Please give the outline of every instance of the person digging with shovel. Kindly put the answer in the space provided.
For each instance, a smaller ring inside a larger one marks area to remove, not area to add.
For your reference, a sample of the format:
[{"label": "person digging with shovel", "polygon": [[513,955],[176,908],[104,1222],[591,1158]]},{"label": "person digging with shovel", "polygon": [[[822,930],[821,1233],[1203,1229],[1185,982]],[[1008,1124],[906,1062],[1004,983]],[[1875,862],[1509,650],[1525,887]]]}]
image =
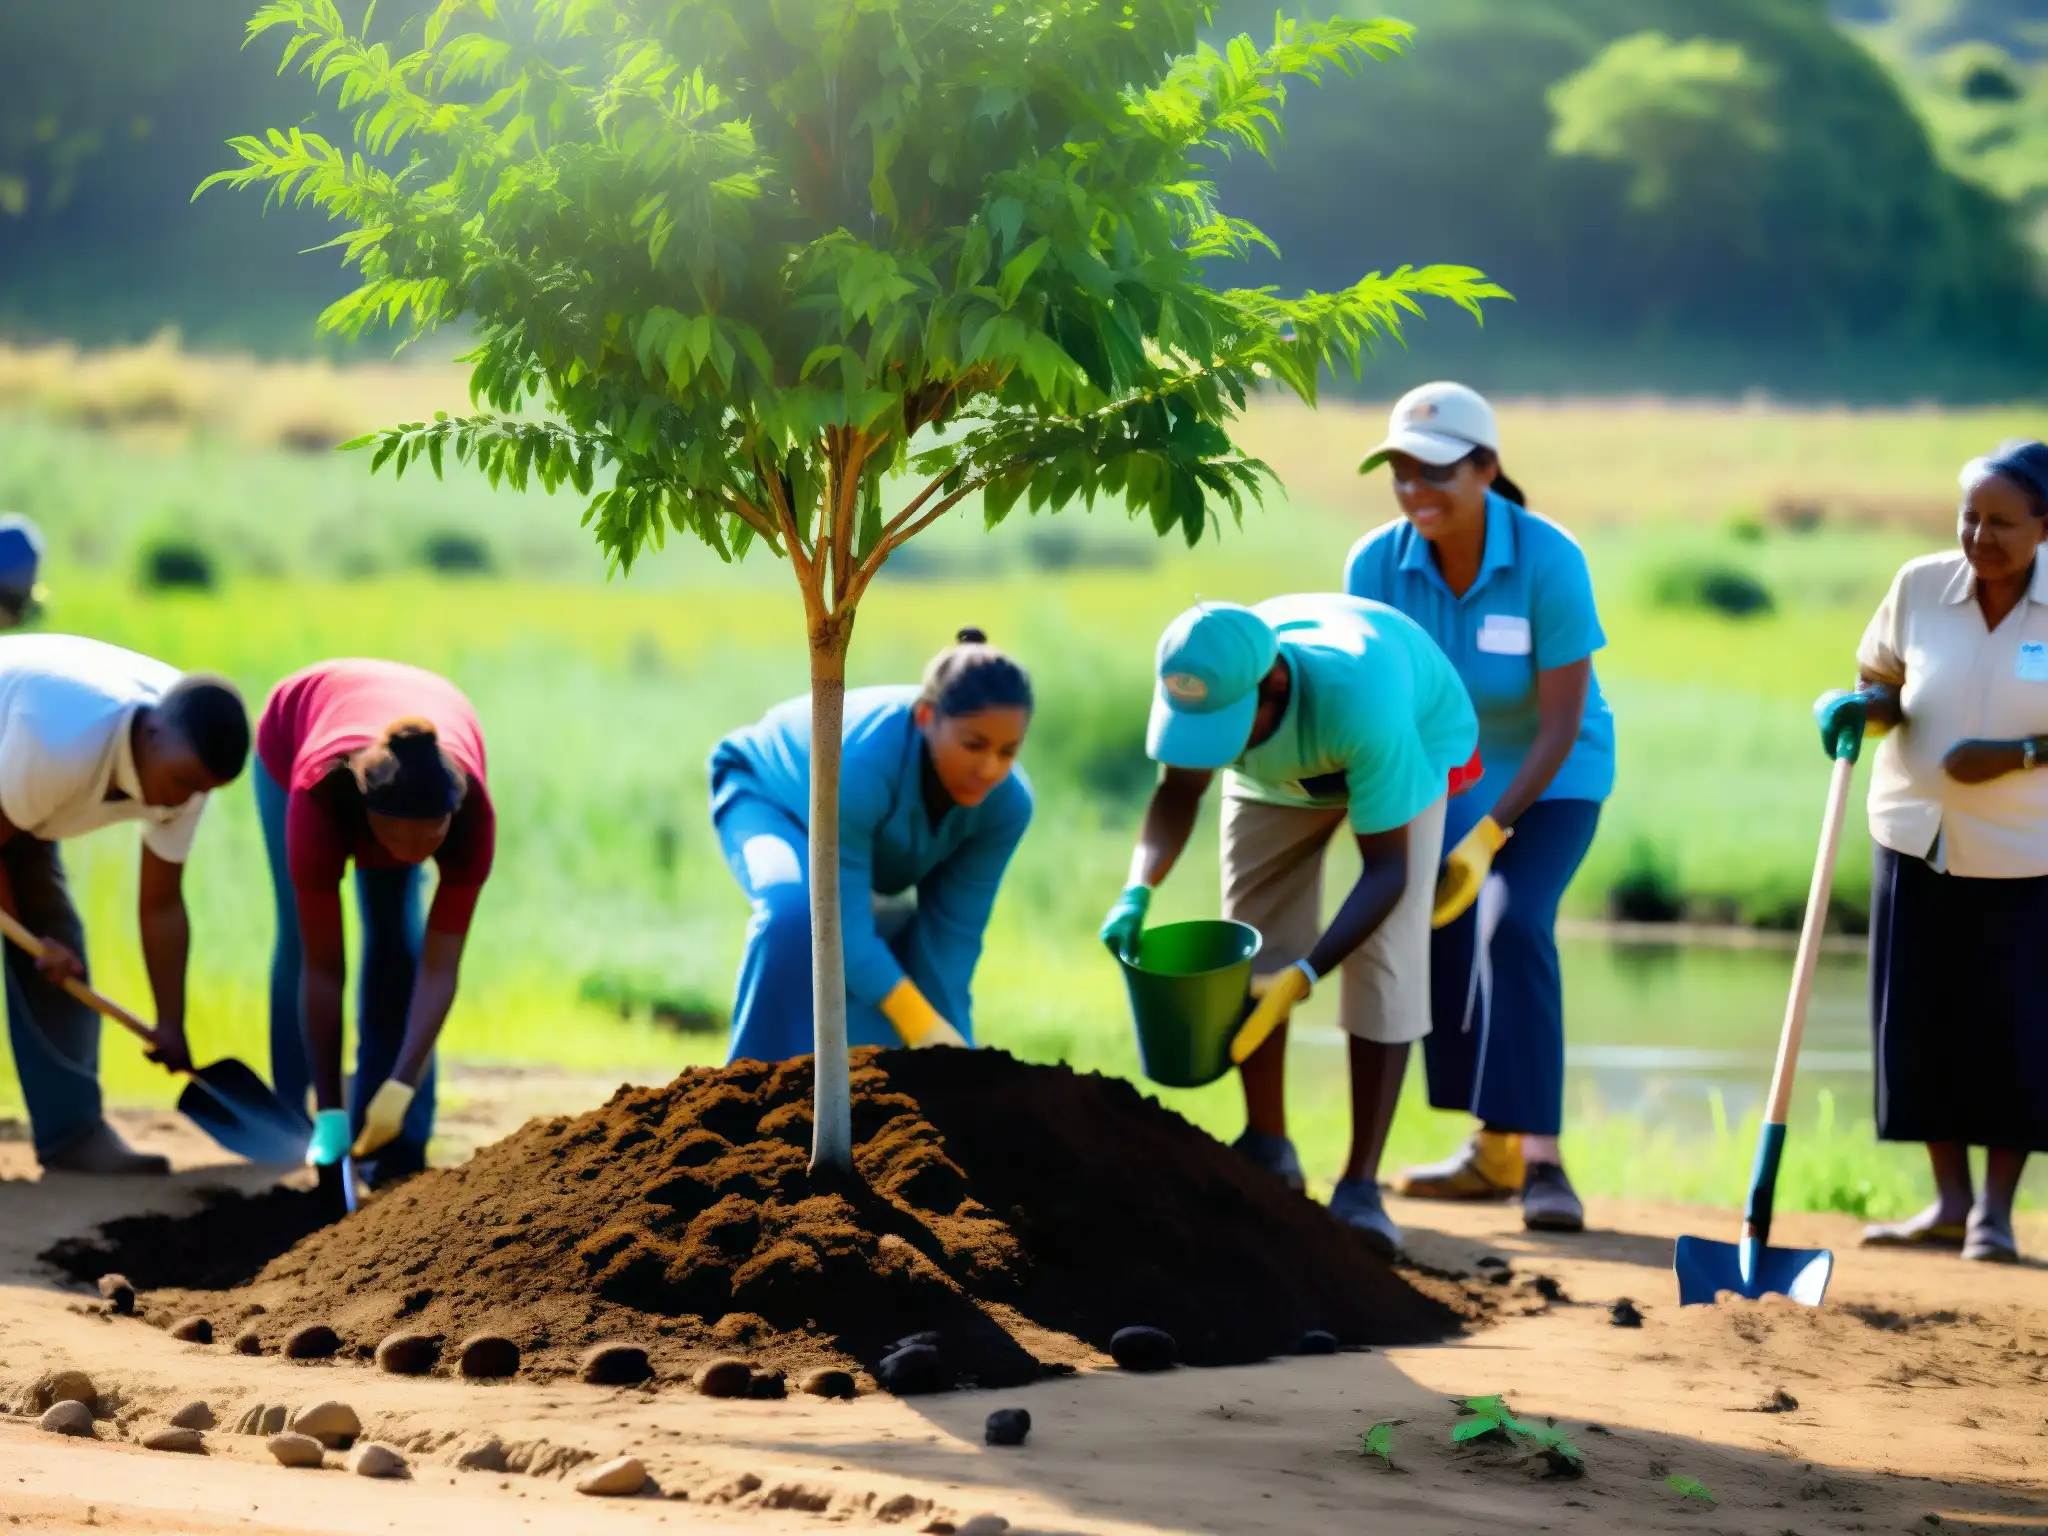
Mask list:
[{"label": "person digging with shovel", "polygon": [[[1287,1020],[1323,978],[1342,968],[1339,1019],[1348,1038],[1354,1132],[1330,1210],[1390,1257],[1403,1241],[1381,1198],[1376,1176],[1412,1043],[1430,1032],[1430,925],[1449,787],[1473,760],[1479,731],[1472,705],[1450,662],[1417,624],[1384,604],[1334,594],[1279,597],[1250,608],[1224,603],[1201,604],[1175,619],[1160,642],[1146,752],[1163,766],[1132,860],[1129,883],[1104,922],[1101,938],[1121,959],[1136,961],[1152,893],[1183,852],[1216,771],[1227,769],[1222,817],[1223,915],[1263,935],[1253,990],[1258,999],[1232,1051],[1239,1061],[1249,1123],[1236,1148],[1297,1190],[1304,1185],[1300,1161],[1287,1133],[1284,1087]],[[1319,931],[1323,858],[1329,840],[1347,822],[1362,856],[1360,876],[1327,929]]]},{"label": "person digging with shovel", "polygon": [[[270,1000],[272,1079],[285,1102],[302,1106],[310,1083],[317,1109],[306,1160],[334,1179],[347,1156],[372,1160],[370,1183],[381,1186],[423,1169],[435,1114],[434,1048],[456,996],[468,931],[495,854],[495,814],[487,786],[484,736],[475,708],[454,684],[428,671],[388,661],[350,659],[320,663],[278,683],[257,726],[256,792],[278,913]],[[340,885],[352,861],[362,936],[356,1069],[346,1108],[342,1069],[345,956]],[[431,906],[422,914],[423,866],[432,858],[440,871]]]},{"label": "person digging with shovel", "polygon": [[143,822],[138,913],[143,953],[157,1011],[152,1059],[177,1072],[191,1067],[184,1026],[190,929],[182,886],[184,866],[210,793],[238,778],[249,754],[250,730],[241,695],[227,680],[203,674],[183,675],[165,663],[87,638],[37,635],[0,638],[0,906],[43,943],[40,959],[7,945],[5,976],[9,1036],[40,1164],[49,1170],[108,1175],[167,1174],[168,1160],[132,1150],[105,1119],[97,1070],[101,1016],[63,987],[87,979],[84,927],[69,893],[58,843],[118,822]]}]

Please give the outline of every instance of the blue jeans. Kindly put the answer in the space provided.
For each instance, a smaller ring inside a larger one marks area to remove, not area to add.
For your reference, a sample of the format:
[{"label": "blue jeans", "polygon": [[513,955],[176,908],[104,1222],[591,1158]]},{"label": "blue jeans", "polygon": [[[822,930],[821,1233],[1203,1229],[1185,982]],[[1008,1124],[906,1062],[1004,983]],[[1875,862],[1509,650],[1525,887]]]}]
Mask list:
[{"label": "blue jeans", "polygon": [[[1565,1049],[1561,978],[1554,931],[1559,901],[1591,847],[1601,809],[1599,802],[1563,799],[1537,802],[1524,813],[1492,865],[1506,883],[1509,901],[1492,941],[1490,998],[1482,1001],[1475,990],[1477,907],[1432,936],[1432,1031],[1423,1044],[1430,1101],[1438,1109],[1468,1110],[1490,1128],[1539,1135],[1558,1135],[1563,1111]],[[1465,817],[1457,830],[1461,837],[1475,818]]]},{"label": "blue jeans", "polygon": [[[85,1137],[102,1121],[103,1107],[97,1071],[101,1019],[94,1011],[44,979],[25,950],[5,943],[5,986],[9,1040],[39,1159],[47,1160]],[[32,933],[57,940],[85,959],[83,925],[71,900],[57,846],[17,831],[0,849],[15,895],[19,917]]]},{"label": "blue jeans", "polygon": [[[391,1074],[402,1045],[424,937],[422,868],[366,869],[357,867],[355,880],[362,947],[358,994],[356,1069],[349,1093],[352,1126],[359,1129],[368,1100]],[[251,766],[277,911],[270,991],[270,1046],[273,1083],[285,1103],[304,1108],[312,1078],[301,993],[302,954],[296,896],[289,877],[286,848],[286,794],[258,759]],[[422,1157],[433,1130],[437,1071],[431,1057],[397,1143],[380,1156],[401,1160]]]}]

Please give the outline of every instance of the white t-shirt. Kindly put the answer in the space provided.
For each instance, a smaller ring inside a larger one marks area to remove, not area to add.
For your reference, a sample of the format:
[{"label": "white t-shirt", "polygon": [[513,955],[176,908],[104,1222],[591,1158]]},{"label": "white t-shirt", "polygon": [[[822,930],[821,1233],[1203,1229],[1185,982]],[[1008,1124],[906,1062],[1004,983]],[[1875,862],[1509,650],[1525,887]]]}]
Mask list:
[{"label": "white t-shirt", "polygon": [[44,841],[62,841],[121,821],[142,820],[146,847],[168,863],[186,862],[207,797],[198,794],[179,807],[145,805],[133,755],[131,726],[137,711],[156,702],[181,676],[177,668],[102,642],[73,636],[29,635],[0,638],[0,811],[15,828]]}]

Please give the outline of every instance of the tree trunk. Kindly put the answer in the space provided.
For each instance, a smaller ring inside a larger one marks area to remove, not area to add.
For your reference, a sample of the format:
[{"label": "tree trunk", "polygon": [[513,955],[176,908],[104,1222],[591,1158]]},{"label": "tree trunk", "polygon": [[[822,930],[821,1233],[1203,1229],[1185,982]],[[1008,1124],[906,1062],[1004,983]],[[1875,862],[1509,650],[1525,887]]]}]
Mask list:
[{"label": "tree trunk", "polygon": [[850,1177],[853,1172],[846,994],[840,900],[839,815],[847,626],[828,624],[812,632],[812,722],[809,847],[814,1017],[814,1134],[811,1174]]}]

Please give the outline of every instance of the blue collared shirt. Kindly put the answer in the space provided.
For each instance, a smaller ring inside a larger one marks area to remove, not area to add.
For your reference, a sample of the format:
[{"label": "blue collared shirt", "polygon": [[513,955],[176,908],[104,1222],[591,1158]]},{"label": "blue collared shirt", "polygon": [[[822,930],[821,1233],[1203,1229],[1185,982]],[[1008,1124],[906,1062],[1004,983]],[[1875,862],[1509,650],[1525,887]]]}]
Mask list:
[{"label": "blue collared shirt", "polygon": [[[1538,731],[1537,674],[1588,658],[1607,643],[1598,618],[1587,560],[1577,542],[1559,525],[1489,492],[1485,551],[1478,576],[1462,597],[1452,594],[1437,567],[1430,545],[1404,517],[1374,531],[1355,544],[1346,563],[1345,591],[1387,603],[1416,621],[1447,655],[1471,696],[1478,718],[1484,775],[1478,784],[1451,803],[1455,820],[1468,826],[1489,810],[1519,771]],[[1613,716],[1595,676],[1591,681],[1578,740],[1540,799],[1605,800],[1613,788],[1615,756]]]}]

